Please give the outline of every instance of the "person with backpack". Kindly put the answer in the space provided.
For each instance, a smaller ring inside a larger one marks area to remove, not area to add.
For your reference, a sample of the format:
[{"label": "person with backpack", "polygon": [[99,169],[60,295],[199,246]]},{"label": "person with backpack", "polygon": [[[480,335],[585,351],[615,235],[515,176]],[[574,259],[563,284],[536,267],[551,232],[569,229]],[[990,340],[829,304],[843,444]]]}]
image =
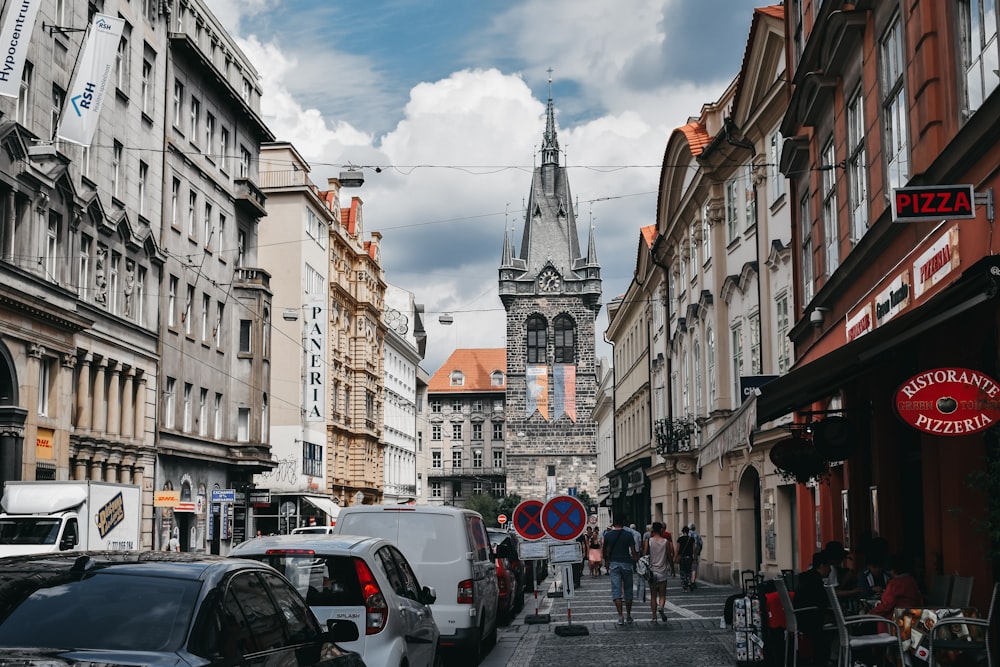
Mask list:
[{"label": "person with backpack", "polygon": [[691,580],[690,589],[696,588],[696,584],[698,571],[698,565],[701,556],[703,545],[703,540],[701,534],[697,531],[694,522],[689,525],[689,535],[694,541],[694,551],[691,572]]},{"label": "person with backpack", "polygon": [[690,530],[688,526],[682,526],[682,534],[677,541],[677,547],[675,559],[679,563],[682,582],[682,590],[689,593],[692,589],[691,580],[695,549],[695,540],[689,535]]}]

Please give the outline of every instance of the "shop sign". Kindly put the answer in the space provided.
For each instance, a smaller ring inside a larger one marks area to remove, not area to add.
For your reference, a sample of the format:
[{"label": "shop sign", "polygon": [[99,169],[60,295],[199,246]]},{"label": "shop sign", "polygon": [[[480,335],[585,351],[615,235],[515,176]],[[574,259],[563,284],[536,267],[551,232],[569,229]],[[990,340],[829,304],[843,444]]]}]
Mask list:
[{"label": "shop sign", "polygon": [[153,507],[167,507],[174,508],[180,503],[180,490],[161,489],[154,491],[153,502]]},{"label": "shop sign", "polygon": [[51,460],[55,458],[54,453],[54,431],[50,429],[38,428],[36,438],[36,458],[39,459]]},{"label": "shop sign", "polygon": [[875,312],[875,326],[882,326],[909,306],[911,294],[909,272],[908,271],[899,275],[881,292],[875,298],[874,306]]},{"label": "shop sign", "polygon": [[920,255],[913,265],[913,298],[918,298],[958,268],[960,263],[957,227],[953,227],[939,237],[930,248]]},{"label": "shop sign", "polygon": [[895,396],[895,409],[900,418],[909,425],[924,432],[935,435],[965,435],[983,431],[1000,421],[1000,384],[995,380],[977,371],[963,368],[938,368],[923,372],[912,377],[899,387]]},{"label": "shop sign", "polygon": [[894,222],[905,222],[950,219],[975,219],[974,202],[975,204],[974,189],[970,183],[965,185],[927,186],[899,188],[893,189],[892,218]]},{"label": "shop sign", "polygon": [[850,342],[872,331],[874,327],[871,311],[871,304],[867,303],[855,313],[847,318],[845,322],[846,330],[846,341]]}]

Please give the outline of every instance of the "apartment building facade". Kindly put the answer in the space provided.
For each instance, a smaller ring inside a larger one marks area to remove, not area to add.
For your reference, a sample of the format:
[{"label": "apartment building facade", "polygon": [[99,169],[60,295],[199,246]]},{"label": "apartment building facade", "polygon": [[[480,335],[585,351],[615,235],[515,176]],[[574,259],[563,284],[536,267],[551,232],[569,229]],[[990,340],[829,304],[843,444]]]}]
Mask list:
[{"label": "apartment building facade", "polygon": [[[796,566],[792,519],[795,484],[782,476],[768,457],[770,443],[787,435],[781,423],[757,425],[755,389],[790,367],[787,311],[791,288],[790,226],[785,182],[771,158],[781,146],[780,125],[785,101],[784,28],[781,5],[754,10],[740,73],[718,99],[704,105],[700,114],[673,132],[664,151],[655,228],[641,230],[634,282],[610,311],[608,337],[615,345],[616,410],[637,399],[645,400],[646,416],[635,401],[633,425],[616,420],[616,466],[621,482],[609,484],[611,505],[639,512],[630,499],[645,494],[648,520],[663,521],[672,533],[694,522],[705,539],[701,577],[724,582],[737,581],[740,570],[775,572]],[[621,442],[634,442],[633,461],[624,459]]]},{"label": "apartment building facade", "polygon": [[[947,398],[967,385],[969,377],[988,383],[998,376],[996,274],[992,195],[997,185],[998,137],[997,17],[991,3],[968,0],[949,2],[818,2],[796,0],[786,3],[787,59],[792,91],[782,125],[781,171],[789,178],[795,289],[790,331],[796,362],[790,373],[763,388],[758,404],[759,421],[790,413],[798,425],[832,424],[840,436],[825,444],[820,456],[842,458],[844,464],[831,467],[825,484],[796,487],[798,550],[807,554],[824,540],[837,539],[866,554],[874,537],[885,539],[891,549],[913,555],[917,577],[956,572],[977,577],[972,604],[986,605],[996,562],[996,474],[996,448],[987,426],[995,420],[987,402],[951,406]],[[975,210],[935,209],[924,219],[897,222],[893,204],[900,188],[968,186]],[[922,376],[930,389],[917,392],[909,383]]]},{"label": "apartment building facade", "polygon": [[[507,495],[507,424],[505,419],[507,379],[505,349],[456,349],[431,377],[427,389],[429,439],[423,443],[429,455],[429,466],[423,469],[427,488],[424,498],[426,504],[462,506],[471,495],[491,494],[498,499]],[[511,493],[520,493],[516,488],[510,488]]]}]

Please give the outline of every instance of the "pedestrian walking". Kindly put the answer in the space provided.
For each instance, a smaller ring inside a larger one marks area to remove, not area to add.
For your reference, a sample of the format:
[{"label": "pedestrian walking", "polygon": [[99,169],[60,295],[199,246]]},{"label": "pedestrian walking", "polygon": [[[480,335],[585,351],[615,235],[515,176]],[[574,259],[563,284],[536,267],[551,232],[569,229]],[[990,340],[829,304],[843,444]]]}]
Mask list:
[{"label": "pedestrian walking", "polygon": [[603,561],[602,542],[598,530],[595,526],[592,531],[588,529],[589,546],[588,553],[588,557],[590,564],[590,572],[591,576],[599,576],[601,573],[601,569]]},{"label": "pedestrian walking", "polygon": [[604,541],[604,556],[610,567],[611,586],[612,596],[618,616],[617,624],[621,626],[633,623],[631,612],[633,597],[633,568],[638,555],[632,535],[624,526],[625,518],[621,512],[615,512],[611,529],[606,533]]},{"label": "pedestrian walking", "polygon": [[695,523],[691,523],[689,527],[689,534],[694,542],[694,550],[691,573],[691,587],[693,590],[696,586],[699,564],[703,546],[703,540],[701,534],[697,531]]},{"label": "pedestrian walking", "polygon": [[662,621],[666,622],[665,608],[668,572],[668,563],[673,561],[672,543],[663,536],[664,525],[659,522],[654,522],[650,529],[650,535],[644,545],[644,555],[648,555],[650,560],[649,576],[650,596],[650,605],[653,623],[657,623],[657,613]]},{"label": "pedestrian walking", "polygon": [[679,563],[682,582],[682,589],[685,593],[691,591],[691,577],[695,546],[695,542],[689,535],[690,528],[686,525],[682,527],[682,534],[677,541],[677,549],[675,560]]}]

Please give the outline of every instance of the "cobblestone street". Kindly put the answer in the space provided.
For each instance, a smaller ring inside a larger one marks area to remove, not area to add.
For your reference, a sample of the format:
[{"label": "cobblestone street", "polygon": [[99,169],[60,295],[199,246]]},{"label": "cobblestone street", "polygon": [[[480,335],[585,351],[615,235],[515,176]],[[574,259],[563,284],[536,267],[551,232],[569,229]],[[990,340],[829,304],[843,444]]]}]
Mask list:
[{"label": "cobblestone street", "polygon": [[[611,598],[609,576],[585,577],[571,598],[548,596],[555,588],[553,575],[544,581],[537,597],[538,614],[550,614],[550,623],[530,624],[525,622],[525,617],[536,614],[535,597],[527,597],[524,609],[511,624],[500,628],[497,644],[481,663],[485,667],[578,667],[582,664],[621,664],[633,667],[668,663],[701,667],[732,667],[735,663],[733,632],[720,626],[725,599],[736,591],[733,587],[702,584],[690,593],[683,593],[676,578],[669,579],[666,610],[668,621],[652,623],[649,601],[643,602],[637,595],[632,608],[633,624],[620,627],[616,625],[617,616]],[[558,636],[555,628],[568,625],[567,606],[572,613],[572,624],[586,628],[588,634],[580,636]]]}]

